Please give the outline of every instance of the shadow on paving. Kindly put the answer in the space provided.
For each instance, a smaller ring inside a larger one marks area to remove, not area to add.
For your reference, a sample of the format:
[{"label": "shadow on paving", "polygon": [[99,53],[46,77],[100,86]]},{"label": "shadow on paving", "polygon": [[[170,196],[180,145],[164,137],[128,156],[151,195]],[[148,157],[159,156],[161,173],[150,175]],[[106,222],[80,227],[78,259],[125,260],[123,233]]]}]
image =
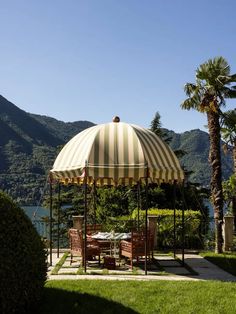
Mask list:
[{"label": "shadow on paving", "polygon": [[41,305],[35,313],[42,314],[66,314],[74,313],[73,314],[79,313],[82,314],[96,313],[103,314],[137,314],[137,312],[116,302],[110,301],[104,298],[88,294],[87,293],[71,292],[53,288],[45,288],[44,295],[41,302]]},{"label": "shadow on paving", "polygon": [[193,277],[205,280],[213,280],[236,282],[236,277],[228,272],[222,269],[216,265],[198,255],[192,256],[194,255],[187,255],[185,259],[186,264],[193,269],[198,273],[198,276]]}]

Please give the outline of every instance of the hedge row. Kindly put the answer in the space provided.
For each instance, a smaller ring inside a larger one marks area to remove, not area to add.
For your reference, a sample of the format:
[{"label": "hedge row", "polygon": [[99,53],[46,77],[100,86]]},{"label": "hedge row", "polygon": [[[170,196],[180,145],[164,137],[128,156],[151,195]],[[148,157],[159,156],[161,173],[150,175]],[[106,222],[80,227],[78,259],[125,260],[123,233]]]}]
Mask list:
[{"label": "hedge row", "polygon": [[[173,217],[174,215],[174,210],[172,209],[163,209],[152,208],[148,209],[148,215],[153,215],[159,217]],[[202,216],[200,211],[186,210],[184,212],[184,217],[186,218],[197,219],[201,219]],[[131,217],[134,219],[136,219],[138,215],[138,209],[135,209],[132,213]],[[182,217],[182,210],[178,209],[176,209],[176,217]],[[140,210],[140,214],[141,216],[145,216],[145,212],[144,210]]]}]

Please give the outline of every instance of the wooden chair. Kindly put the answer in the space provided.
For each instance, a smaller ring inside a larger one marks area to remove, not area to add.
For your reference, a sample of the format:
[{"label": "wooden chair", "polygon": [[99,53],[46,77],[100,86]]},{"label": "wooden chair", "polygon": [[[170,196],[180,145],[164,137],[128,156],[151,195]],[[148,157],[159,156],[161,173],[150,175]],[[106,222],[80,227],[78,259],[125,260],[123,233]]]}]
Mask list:
[{"label": "wooden chair", "polygon": [[[82,258],[82,262],[84,265],[84,243],[82,231],[80,231],[77,229],[69,229],[69,233],[70,251],[71,257],[70,264],[74,261],[73,258],[75,256],[81,256]],[[95,240],[90,240],[87,242],[86,253],[87,253],[86,260],[92,259],[97,256],[99,257],[99,266],[100,264],[100,248],[98,242]]]},{"label": "wooden chair", "polygon": [[[120,257],[124,256],[129,258],[131,263],[131,269],[133,269],[133,260],[136,259],[138,264],[139,260],[139,257],[141,257],[145,256],[145,243],[146,235],[145,230],[142,230],[138,231],[132,231],[131,236],[131,241],[123,240],[120,243]],[[148,237],[147,256],[150,262],[150,243],[149,239],[150,237],[150,233],[148,230]]]},{"label": "wooden chair", "polygon": [[[94,241],[92,237],[91,236],[96,233],[102,231],[102,225],[100,224],[88,224],[87,227],[87,242]],[[110,252],[110,241],[108,240],[96,240],[100,248],[100,250],[102,253],[106,253],[106,254]]]},{"label": "wooden chair", "polygon": [[95,233],[100,232],[102,229],[102,225],[100,224],[87,224],[87,235],[91,235]]}]

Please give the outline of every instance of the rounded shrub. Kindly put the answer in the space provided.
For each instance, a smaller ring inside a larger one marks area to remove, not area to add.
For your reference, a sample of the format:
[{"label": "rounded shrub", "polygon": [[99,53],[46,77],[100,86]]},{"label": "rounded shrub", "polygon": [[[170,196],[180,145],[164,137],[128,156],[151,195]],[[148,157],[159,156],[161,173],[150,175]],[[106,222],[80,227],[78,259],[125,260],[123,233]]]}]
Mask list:
[{"label": "rounded shrub", "polygon": [[41,296],[46,278],[47,265],[46,264],[46,253],[40,237],[31,222],[22,209],[15,204],[7,195],[0,191],[0,277],[0,313],[4,314],[9,313],[33,313]]}]

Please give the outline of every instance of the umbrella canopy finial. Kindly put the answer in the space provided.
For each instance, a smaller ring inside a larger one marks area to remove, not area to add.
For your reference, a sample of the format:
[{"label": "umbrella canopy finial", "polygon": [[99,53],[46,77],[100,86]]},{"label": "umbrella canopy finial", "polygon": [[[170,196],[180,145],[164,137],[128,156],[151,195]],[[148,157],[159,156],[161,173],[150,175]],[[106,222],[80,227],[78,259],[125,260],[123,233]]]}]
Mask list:
[{"label": "umbrella canopy finial", "polygon": [[120,118],[117,116],[115,116],[115,118],[114,116],[112,121],[116,123],[120,122]]}]

